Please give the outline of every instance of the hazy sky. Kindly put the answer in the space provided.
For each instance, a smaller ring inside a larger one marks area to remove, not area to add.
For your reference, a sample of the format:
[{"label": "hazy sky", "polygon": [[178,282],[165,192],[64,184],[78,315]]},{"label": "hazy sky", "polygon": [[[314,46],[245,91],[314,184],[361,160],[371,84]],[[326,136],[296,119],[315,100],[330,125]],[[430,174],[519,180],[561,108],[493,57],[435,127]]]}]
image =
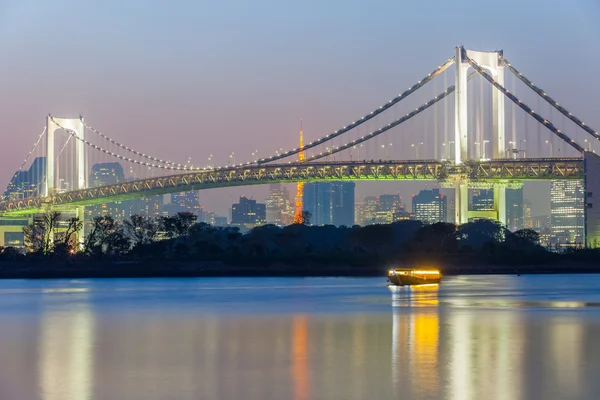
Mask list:
[{"label": "hazy sky", "polygon": [[[600,63],[600,2],[596,0],[506,0],[501,2],[448,0],[410,1],[319,1],[285,2],[272,0],[238,1],[160,1],[0,0],[0,108],[2,144],[0,151],[0,187],[4,187],[31,147],[48,113],[60,116],[76,116],[81,112],[90,124],[133,148],[168,159],[204,161],[210,155],[224,163],[232,151],[240,161],[248,161],[255,147],[263,157],[280,147],[289,148],[296,144],[299,119],[303,118],[308,141],[355,120],[415,82],[451,56],[455,46],[462,44],[473,50],[503,49],[508,59],[591,126],[600,127],[600,82],[597,76]],[[267,192],[266,186],[201,192],[201,198],[207,209],[226,216],[228,205],[242,193],[262,200]],[[392,185],[358,185],[358,194],[398,191],[406,196],[420,188],[417,184],[396,183]]]}]

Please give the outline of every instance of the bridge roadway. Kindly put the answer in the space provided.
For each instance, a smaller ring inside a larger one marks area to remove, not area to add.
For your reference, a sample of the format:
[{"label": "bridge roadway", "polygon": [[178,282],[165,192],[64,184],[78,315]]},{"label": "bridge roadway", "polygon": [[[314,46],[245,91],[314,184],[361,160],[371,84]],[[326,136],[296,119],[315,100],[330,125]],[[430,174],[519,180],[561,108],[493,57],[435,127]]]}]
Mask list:
[{"label": "bridge roadway", "polygon": [[15,216],[39,213],[47,209],[62,210],[72,210],[79,207],[183,191],[272,183],[313,182],[321,181],[396,180],[435,180],[448,183],[457,178],[466,179],[472,184],[516,183],[531,180],[572,179],[584,179],[584,164],[582,158],[522,158],[524,159],[470,160],[458,166],[449,161],[431,160],[389,161],[380,160],[297,163],[240,166],[187,172],[111,185],[61,193],[46,197],[34,197],[23,199],[0,202],[0,216]]}]

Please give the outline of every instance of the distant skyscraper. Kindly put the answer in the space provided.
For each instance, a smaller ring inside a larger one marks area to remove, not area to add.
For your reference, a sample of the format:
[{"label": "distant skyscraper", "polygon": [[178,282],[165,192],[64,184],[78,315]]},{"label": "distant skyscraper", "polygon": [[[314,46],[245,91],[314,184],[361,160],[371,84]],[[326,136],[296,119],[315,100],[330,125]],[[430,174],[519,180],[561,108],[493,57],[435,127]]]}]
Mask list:
[{"label": "distant skyscraper", "polygon": [[584,244],[584,183],[580,180],[553,180],[551,183],[551,191],[550,195],[551,207],[551,230],[552,234],[560,243],[567,244]]},{"label": "distant skyscraper", "polygon": [[402,198],[397,194],[382,194],[377,197],[377,204],[375,207],[375,223],[380,224],[390,224],[395,221],[401,211],[404,211],[404,207],[402,205]]},{"label": "distant skyscraper", "polygon": [[30,168],[26,171],[17,171],[13,176],[4,194],[4,198],[7,200],[15,200],[29,197],[36,196],[44,191],[44,180],[46,173],[46,157],[37,157],[34,160]]},{"label": "distant skyscraper", "polygon": [[143,210],[145,211],[145,215],[149,218],[157,218],[163,215],[163,211],[164,195],[158,195],[156,196],[152,196],[143,198],[142,201]]},{"label": "distant skyscraper", "polygon": [[270,185],[269,196],[265,202],[266,206],[266,219],[267,223],[278,225],[290,225],[293,221],[293,213],[289,198],[289,194],[286,188],[279,184]]},{"label": "distant skyscraper", "polygon": [[506,189],[506,212],[507,228],[512,231],[523,229],[524,225],[524,214],[523,191],[522,187],[517,189]]},{"label": "distant skyscraper", "polygon": [[494,194],[493,189],[472,189],[472,195],[471,199],[472,201],[471,206],[471,210],[476,211],[487,211],[494,210]]},{"label": "distant skyscraper", "polygon": [[[92,166],[88,179],[88,183],[89,187],[97,187],[110,185],[125,182],[125,178],[122,166],[117,162],[109,163],[98,163]],[[107,203],[86,207],[86,216],[90,219],[99,216],[108,215],[115,219],[122,219],[129,216],[128,213],[129,205],[124,202]]]},{"label": "distant skyscraper", "polygon": [[362,226],[369,225],[377,223],[376,217],[376,213],[378,202],[378,198],[375,196],[366,196],[363,200],[360,210],[361,214],[359,219],[357,219],[357,223]]},{"label": "distant skyscraper", "polygon": [[354,225],[354,198],[355,184],[352,182],[312,182],[304,185],[303,205],[304,211],[308,211],[311,215],[310,224],[319,226],[323,225],[350,226]]},{"label": "distant skyscraper", "polygon": [[532,212],[532,203],[530,200],[526,199],[524,200],[523,215],[523,220],[524,220],[523,224],[524,228],[529,229],[533,229]]},{"label": "distant skyscraper", "polygon": [[254,226],[264,224],[266,221],[266,205],[264,204],[258,203],[254,200],[247,199],[246,197],[240,197],[239,203],[233,204],[232,207],[232,214],[231,223],[239,225],[252,225]]},{"label": "distant skyscraper", "polygon": [[355,182],[331,182],[331,224],[337,226],[344,226],[353,227],[355,220],[354,210],[355,194]]},{"label": "distant skyscraper", "polygon": [[412,211],[415,219],[427,223],[445,222],[447,217],[447,197],[440,193],[439,189],[433,189],[431,190],[422,190],[412,198]]},{"label": "distant skyscraper", "polygon": [[190,191],[186,192],[179,192],[171,194],[171,201],[167,212],[171,215],[181,212],[187,212],[195,215],[199,215],[201,209],[198,197],[198,191]]}]

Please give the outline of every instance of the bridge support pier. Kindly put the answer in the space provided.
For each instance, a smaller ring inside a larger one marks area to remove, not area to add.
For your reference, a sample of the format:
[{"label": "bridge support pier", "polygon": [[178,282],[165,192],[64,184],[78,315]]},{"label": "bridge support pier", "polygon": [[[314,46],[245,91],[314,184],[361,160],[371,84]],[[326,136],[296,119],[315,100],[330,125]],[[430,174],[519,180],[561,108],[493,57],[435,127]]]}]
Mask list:
[{"label": "bridge support pier", "polygon": [[455,216],[454,221],[456,225],[461,225],[469,222],[470,219],[477,218],[483,218],[495,220],[499,222],[503,225],[507,224],[506,189],[506,184],[494,184],[492,189],[494,198],[494,205],[492,210],[478,211],[469,210],[469,186],[479,186],[476,184],[470,185],[468,179],[460,177],[455,179],[454,183],[455,195]]},{"label": "bridge support pier", "polygon": [[494,209],[496,213],[496,220],[506,227],[507,222],[506,207],[506,187],[499,185],[493,187],[494,195]]},{"label": "bridge support pier", "polygon": [[458,178],[455,182],[455,224],[460,225],[468,222],[469,204],[468,187],[468,183],[466,179]]},{"label": "bridge support pier", "polygon": [[[600,247],[600,201],[596,203],[595,199],[600,198],[600,156],[588,151],[584,153],[584,193],[585,197],[584,206],[584,242],[586,247],[592,248],[596,248]],[[592,207],[595,202],[597,207]]]}]

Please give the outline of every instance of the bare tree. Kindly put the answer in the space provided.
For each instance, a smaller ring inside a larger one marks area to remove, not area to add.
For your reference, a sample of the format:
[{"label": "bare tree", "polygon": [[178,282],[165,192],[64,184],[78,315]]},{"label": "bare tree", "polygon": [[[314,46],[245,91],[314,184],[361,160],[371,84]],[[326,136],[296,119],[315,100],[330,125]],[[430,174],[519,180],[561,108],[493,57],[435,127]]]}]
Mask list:
[{"label": "bare tree", "polygon": [[129,220],[125,220],[124,223],[125,228],[128,235],[131,239],[134,246],[151,244],[155,241],[158,230],[158,225],[155,220],[139,215],[133,215]]},{"label": "bare tree", "polygon": [[25,246],[34,252],[38,252],[43,254],[47,254],[52,252],[54,248],[54,232],[58,225],[58,222],[61,214],[58,212],[52,211],[54,212],[48,212],[39,217],[34,219],[33,223],[23,228]]}]

